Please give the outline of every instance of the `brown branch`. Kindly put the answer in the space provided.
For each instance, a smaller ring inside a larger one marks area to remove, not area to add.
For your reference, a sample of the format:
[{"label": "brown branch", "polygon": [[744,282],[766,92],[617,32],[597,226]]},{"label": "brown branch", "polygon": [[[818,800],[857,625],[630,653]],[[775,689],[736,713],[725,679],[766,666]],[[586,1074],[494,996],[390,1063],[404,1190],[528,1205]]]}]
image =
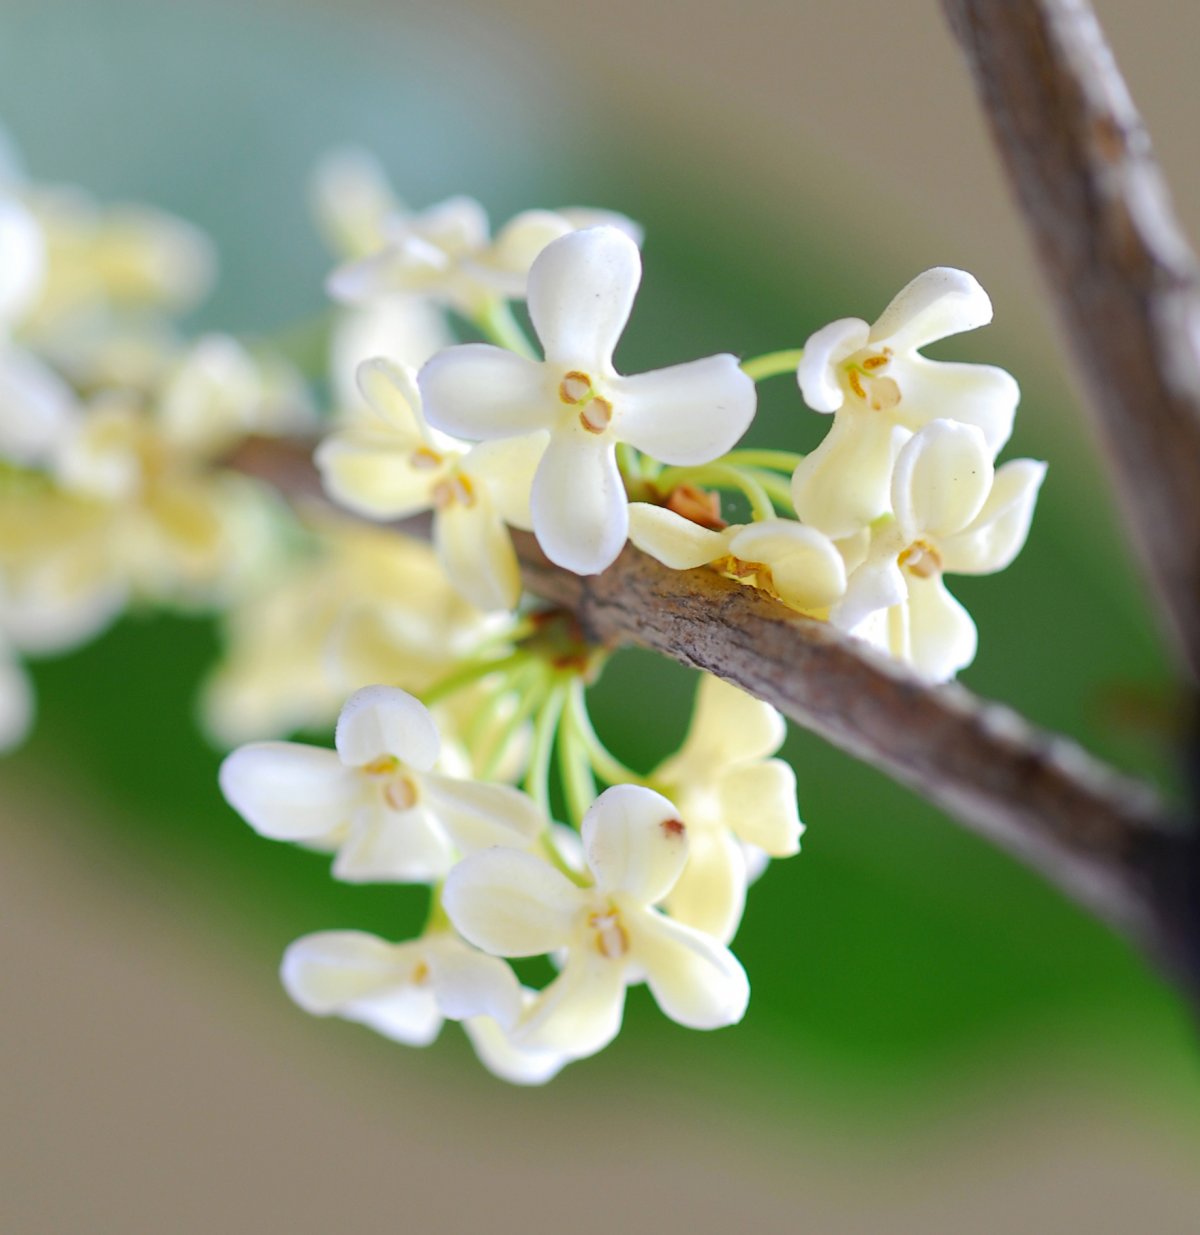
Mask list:
[{"label": "brown branch", "polygon": [[[614,565],[599,576],[581,578],[551,564],[528,533],[513,534],[528,590],[575,613],[587,637],[598,644],[640,646],[717,675],[769,702],[797,723],[908,786],[1002,848],[1022,859],[1099,916],[1181,969],[1187,969],[1186,892],[1176,886],[1190,838],[1172,828],[1152,790],[1105,767],[1069,740],[1038,731],[1006,707],[980,700],[959,686],[930,688],[863,644],[708,570],[675,572],[628,546]],[[302,447],[261,441],[241,451],[234,465],[270,481],[293,498],[319,495],[316,472]]]},{"label": "brown branch", "polygon": [[945,10],[966,54],[988,119],[1028,226],[1102,436],[1139,554],[1160,598],[1171,630],[1193,677],[1200,677],[1200,268],[1176,220],[1146,132],[1087,0],[943,0]]}]

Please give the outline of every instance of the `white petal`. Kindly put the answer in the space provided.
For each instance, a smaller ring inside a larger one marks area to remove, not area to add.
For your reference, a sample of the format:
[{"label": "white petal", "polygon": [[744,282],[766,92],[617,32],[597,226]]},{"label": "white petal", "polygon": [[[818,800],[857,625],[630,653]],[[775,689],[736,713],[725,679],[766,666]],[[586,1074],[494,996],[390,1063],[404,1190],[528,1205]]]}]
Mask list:
[{"label": "white petal", "polygon": [[855,318],[836,320],[810,336],[805,345],[797,371],[797,380],[805,403],[814,411],[830,413],[838,410],[844,402],[845,394],[835,368],[844,360],[865,346],[870,329],[865,321]]},{"label": "white petal", "polygon": [[583,893],[544,860],[514,849],[497,848],[474,853],[460,861],[448,875],[443,891],[443,905],[454,926],[467,941],[494,955],[517,957],[545,954],[564,946],[585,903]]},{"label": "white petal", "polygon": [[339,505],[368,517],[382,519],[401,518],[429,508],[433,503],[433,485],[446,470],[445,464],[437,469],[413,466],[413,451],[418,442],[399,442],[394,435],[357,430],[350,430],[330,436],[320,443],[313,456],[326,491]]},{"label": "white petal", "polygon": [[469,1017],[486,1016],[508,1028],[514,1024],[522,1009],[521,988],[512,970],[504,961],[471,948],[449,932],[428,935],[425,940],[425,956],[440,1009],[450,1019],[463,1020]]},{"label": "white petal", "polygon": [[356,380],[360,393],[366,401],[400,437],[411,439],[414,447],[429,437],[421,413],[421,401],[416,382],[416,372],[409,367],[395,364],[384,358],[378,357],[364,361],[357,369]]},{"label": "white petal", "polygon": [[331,931],[300,938],[286,950],[281,971],[283,984],[295,1002],[314,1015],[336,1015],[364,1023],[391,1038],[410,1045],[426,1045],[436,1037],[443,1021],[431,988],[414,982],[423,956],[419,943],[393,945],[368,934],[351,931]]},{"label": "white petal", "polygon": [[427,423],[454,436],[471,440],[485,440],[528,434],[551,426],[558,417],[559,406],[544,365],[506,350],[486,344],[467,344],[448,348],[428,360],[417,377]]},{"label": "white petal", "polygon": [[360,777],[342,765],[334,751],[292,743],[266,742],[243,746],[226,757],[220,768],[219,783],[226,800],[259,834],[274,839],[303,840],[321,837],[348,823],[360,797]]},{"label": "white petal", "polygon": [[626,784],[611,787],[599,796],[585,814],[580,828],[588,864],[595,876],[597,885],[606,891],[626,893],[639,903],[652,904],[662,899],[679,877],[687,860],[686,830],[673,803],[647,788]]},{"label": "white petal", "polygon": [[456,255],[473,252],[488,242],[489,225],[486,211],[478,201],[465,195],[456,195],[440,202],[409,218],[404,225],[449,254]]},{"label": "white petal", "polygon": [[889,486],[895,455],[910,433],[891,424],[887,417],[848,406],[838,414],[822,444],[799,464],[790,483],[793,502],[800,520],[836,539],[856,534],[890,508]]},{"label": "white petal", "polygon": [[613,227],[598,227],[570,233],[550,243],[533,263],[528,280],[528,305],[530,316],[548,362],[596,374],[610,373],[613,352],[629,317],[641,277],[641,257],[637,246],[625,233]]},{"label": "white petal", "polygon": [[780,599],[786,604],[802,612],[811,613],[825,610],[844,595],[846,587],[846,573],[843,559],[830,539],[818,530],[790,520],[772,519],[751,524],[738,531],[729,541],[729,550],[737,559],[764,564],[770,569],[772,584]]},{"label": "white petal", "polygon": [[382,240],[384,221],[399,205],[380,161],[366,149],[344,147],[328,153],[320,159],[310,179],[310,201],[315,218],[332,248],[350,256],[363,256],[378,248]]},{"label": "white petal", "polygon": [[749,984],[744,969],[728,949],[709,936],[693,930],[654,911],[628,915],[627,925],[633,955],[644,968],[647,984],[663,1012],[672,1019],[690,1028],[709,1029],[730,1025],[740,1021],[745,1012],[749,996]]},{"label": "white petal", "polygon": [[423,804],[401,811],[390,809],[381,802],[366,807],[357,812],[348,835],[340,846],[332,867],[334,877],[345,882],[361,883],[371,882],[435,883],[447,875],[455,860],[455,850],[434,812]]},{"label": "white petal", "polygon": [[730,450],[747,429],[754,418],[757,400],[755,383],[740,367],[736,356],[721,354],[631,377],[618,377],[609,382],[618,419],[617,428],[621,438],[653,458],[675,465],[693,465],[707,462]]},{"label": "white petal", "polygon": [[30,306],[40,291],[45,268],[45,246],[42,231],[32,214],[16,199],[5,194],[0,197],[0,323],[7,325],[18,320]]},{"label": "white petal", "polygon": [[902,395],[892,414],[897,422],[915,431],[934,419],[943,418],[975,426],[981,430],[994,457],[1009,439],[1021,391],[1014,378],[1004,370],[993,366],[935,361],[914,354],[889,370],[897,382]]},{"label": "white petal", "polygon": [[897,456],[892,485],[892,499],[899,532],[906,537],[929,536],[939,540],[962,530],[977,516],[992,487],[994,471],[989,451],[980,430],[945,419],[932,422],[913,436]]},{"label": "white petal", "polygon": [[34,712],[34,697],[31,682],[20,664],[0,650],[0,752],[10,750],[24,739],[32,724]]},{"label": "white petal", "polygon": [[538,1085],[549,1081],[571,1060],[571,1056],[560,1052],[523,1050],[516,1046],[502,1027],[492,1017],[475,1017],[464,1022],[464,1028],[480,1060],[488,1070],[501,1079],[515,1084]]},{"label": "white petal", "polygon": [[494,846],[517,847],[536,838],[547,822],[537,805],[528,795],[510,786],[427,774],[420,778],[419,791],[462,855]]},{"label": "white petal", "polygon": [[664,902],[672,919],[726,943],[733,937],[741,920],[745,902],[747,883],[744,849],[724,828],[707,828],[692,831],[688,862],[682,875]]},{"label": "white petal", "polygon": [[973,661],[977,648],[977,633],[975,625],[968,612],[947,590],[940,575],[925,579],[912,577],[909,581],[908,620],[909,624],[909,657],[914,668],[923,676],[935,682],[947,681]]},{"label": "white petal", "polygon": [[342,762],[351,767],[362,766],[384,756],[395,756],[417,771],[427,771],[433,767],[438,757],[440,742],[435,725],[425,706],[406,692],[390,686],[368,686],[354,693],[344,706],[337,722],[335,744]]},{"label": "white petal", "polygon": [[632,503],[628,506],[629,538],[635,546],[674,570],[692,569],[716,560],[728,554],[729,529],[719,532],[705,528],[666,508],[648,503]]},{"label": "white petal", "polygon": [[621,960],[609,959],[590,946],[571,948],[560,975],[542,991],[513,1034],[514,1043],[522,1048],[563,1053],[578,1058],[596,1053],[611,1042],[620,1029],[624,1009],[627,967]]},{"label": "white petal", "polygon": [[741,763],[759,760],[775,753],[786,737],[786,724],[780,713],[770,705],[715,676],[703,674],[698,684],[691,722],[684,743],[679,752],[654,773],[654,778],[710,780],[722,770]]},{"label": "white petal", "polygon": [[543,552],[556,564],[581,575],[597,574],[613,563],[625,543],[628,529],[627,499],[611,440],[598,439],[581,428],[553,434],[535,475],[531,496],[532,525]]},{"label": "white petal", "polygon": [[967,272],[952,268],[939,267],[922,272],[897,294],[871,328],[869,342],[890,345],[896,352],[914,350],[934,341],[977,328],[991,321],[992,307],[989,297],[976,279]]},{"label": "white petal", "polygon": [[1039,489],[1045,475],[1046,464],[1023,458],[1006,463],[997,470],[991,492],[975,520],[959,534],[940,542],[944,569],[949,573],[988,574],[1006,568],[1021,550],[1027,537]]},{"label": "white petal", "polygon": [[514,609],[520,597],[521,585],[519,565],[508,530],[484,493],[471,507],[456,502],[436,513],[433,526],[433,541],[439,560],[456,590],[469,602],[485,612]]},{"label": "white petal", "polygon": [[471,450],[462,461],[461,468],[486,486],[500,516],[507,524],[526,530],[533,528],[530,502],[533,477],[549,443],[549,435],[543,431],[529,435],[480,443]]},{"label": "white petal", "polygon": [[27,466],[45,462],[72,431],[79,413],[77,402],[70,388],[49,368],[31,354],[15,347],[0,346],[0,456]]},{"label": "white petal", "polygon": [[841,629],[865,637],[859,627],[872,614],[905,602],[908,595],[908,579],[899,566],[895,557],[885,556],[869,559],[850,576],[845,596],[830,612],[830,621]]},{"label": "white petal", "polygon": [[784,857],[798,852],[800,837],[804,829],[798,815],[795,772],[781,759],[772,759],[731,769],[720,778],[717,787],[722,822],[741,840],[754,845],[774,857]]}]

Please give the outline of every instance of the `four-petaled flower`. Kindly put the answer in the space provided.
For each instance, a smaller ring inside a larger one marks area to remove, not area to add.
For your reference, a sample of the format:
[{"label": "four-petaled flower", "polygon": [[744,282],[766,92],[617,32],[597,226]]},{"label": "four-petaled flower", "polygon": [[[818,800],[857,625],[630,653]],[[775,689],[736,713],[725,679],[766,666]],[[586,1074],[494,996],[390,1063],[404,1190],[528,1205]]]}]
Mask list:
[{"label": "four-petaled flower", "polygon": [[615,456],[616,444],[626,442],[650,456],[671,464],[688,465],[710,461],[729,449],[750,425],[756,406],[755,386],[731,354],[718,355],[633,377],[617,375],[612,355],[631,311],[641,275],[641,256],[634,241],[612,226],[573,232],[549,244],[535,261],[529,275],[528,308],[546,357],[541,363],[491,345],[471,344],[446,349],[428,361],[419,376],[426,417],[438,429],[471,440],[492,440],[549,430],[551,440],[534,477],[531,497],[532,527],[549,559],[581,575],[601,572],[616,559],[627,537],[627,499]]},{"label": "four-petaled flower", "polygon": [[671,919],[655,908],[673,890],[688,860],[687,830],[671,802],[649,789],[620,784],[605,791],[585,814],[581,829],[584,853],[593,886],[579,887],[542,858],[507,847],[469,855],[454,867],[445,883],[442,902],[454,926],[467,941],[496,956],[521,957],[563,952],[562,971],[537,997],[512,1032],[513,1043],[526,1050],[559,1051],[578,1058],[594,1053],[611,1041],[620,1028],[627,985],[644,979],[663,1012],[683,1025],[710,1030],[740,1021],[749,998],[748,980],[739,962],[716,938]]}]

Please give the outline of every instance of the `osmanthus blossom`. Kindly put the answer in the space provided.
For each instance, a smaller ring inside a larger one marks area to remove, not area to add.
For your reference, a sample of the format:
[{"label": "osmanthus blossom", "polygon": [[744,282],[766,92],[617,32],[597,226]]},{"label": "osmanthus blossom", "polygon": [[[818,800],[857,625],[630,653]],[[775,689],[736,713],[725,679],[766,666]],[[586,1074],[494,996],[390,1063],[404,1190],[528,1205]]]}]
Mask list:
[{"label": "osmanthus blossom", "polygon": [[708,462],[727,451],[748,428],[756,408],[755,386],[732,355],[721,354],[637,376],[618,375],[612,355],[629,317],[641,276],[641,258],[636,243],[615,227],[596,227],[568,234],[550,243],[533,262],[528,281],[528,309],[546,358],[540,362],[494,346],[468,343],[440,352],[421,369],[419,379],[427,420],[436,428],[466,439],[489,441],[549,430],[550,442],[534,476],[531,497],[532,527],[544,552],[555,563],[582,575],[601,572],[616,559],[628,535],[627,499],[614,451],[621,441],[669,464],[689,465]]},{"label": "osmanthus blossom", "polygon": [[898,454],[891,485],[892,515],[872,524],[864,559],[850,575],[845,598],[831,611],[831,622],[882,647],[932,681],[947,680],[973,660],[977,644],[977,631],[969,614],[944,586],[943,573],[989,575],[1008,566],[1025,543],[1046,465],[1025,458],[994,468],[988,442],[979,427],[938,419],[911,437]]},{"label": "osmanthus blossom", "polygon": [[529,495],[535,470],[547,444],[547,435],[540,432],[507,441],[469,445],[431,431],[424,418],[413,371],[378,358],[359,367],[359,386],[375,418],[364,418],[323,440],[315,455],[327,492],[342,506],[375,519],[400,518],[426,510],[433,510],[433,542],[443,567],[457,591],[482,610],[513,609],[521,593],[518,562],[506,524],[530,529]]},{"label": "osmanthus blossom", "polygon": [[0,753],[10,750],[24,740],[32,725],[35,707],[33,689],[27,673],[13,650],[0,634]]},{"label": "osmanthus blossom", "polygon": [[328,931],[302,937],[287,948],[280,973],[286,990],[300,1007],[317,1016],[335,1015],[364,1024],[395,1041],[414,1046],[425,1046],[437,1039],[445,1019],[460,1020],[482,1063],[497,1076],[517,1084],[541,1084],[556,1074],[571,1058],[562,1053],[518,1049],[510,1040],[510,1033],[532,997],[504,962],[470,947],[449,930],[433,930],[416,939],[394,944],[359,931]]},{"label": "osmanthus blossom", "polygon": [[627,985],[645,980],[664,1014],[690,1028],[712,1029],[736,1023],[744,1014],[750,990],[742,965],[718,939],[676,921],[655,908],[673,891],[688,859],[687,829],[671,802],[651,790],[636,785],[617,785],[603,792],[583,817],[581,835],[590,886],[580,887],[543,858],[512,848],[494,848],[465,857],[450,873],[443,888],[443,906],[456,930],[470,943],[495,956],[522,957],[558,953],[562,971],[537,995],[511,1033],[512,1043],[521,1049],[559,1052],[582,1058],[603,1048],[620,1030]]},{"label": "osmanthus blossom", "polygon": [[727,943],[733,936],[742,917],[747,886],[764,869],[766,857],[787,857],[798,852],[804,827],[797,812],[795,771],[784,761],[774,757],[786,737],[785,721],[773,707],[710,675],[700,679],[692,720],[682,747],[649,774],[648,780],[676,803],[688,826],[688,859],[682,874],[662,903],[674,919]]},{"label": "osmanthus blossom", "polygon": [[950,268],[933,268],[914,278],[892,301],[872,326],[857,318],[839,319],[815,333],[806,342],[796,377],[806,403],[817,412],[834,413],[834,423],[821,445],[800,463],[793,476],[792,497],[799,520],[838,539],[856,534],[889,510],[889,486],[894,460],[907,435],[896,430],[916,431],[934,419],[949,419],[978,427],[993,459],[1010,436],[1019,394],[1017,383],[1006,371],[991,366],[933,361],[920,354],[919,348],[937,340],[980,327],[992,319],[992,305],[987,295],[971,274]]},{"label": "osmanthus blossom", "polygon": [[787,519],[768,519],[746,525],[735,524],[714,530],[664,507],[648,503],[629,504],[629,538],[635,546],[673,569],[682,570],[708,565],[731,577],[769,594],[791,608],[807,615],[824,618],[846,590],[846,571],[843,558],[830,538],[817,530]]},{"label": "osmanthus blossom", "polygon": [[434,771],[442,744],[431,714],[417,699],[397,688],[372,685],[353,694],[341,712],[335,731],[335,751],[296,743],[269,742],[246,745],[228,755],[221,766],[220,785],[229,803],[262,835],[336,852],[333,875],[347,881],[437,882],[444,877],[461,855],[492,846],[525,846],[539,835],[545,822],[532,800],[509,786],[454,779]]}]

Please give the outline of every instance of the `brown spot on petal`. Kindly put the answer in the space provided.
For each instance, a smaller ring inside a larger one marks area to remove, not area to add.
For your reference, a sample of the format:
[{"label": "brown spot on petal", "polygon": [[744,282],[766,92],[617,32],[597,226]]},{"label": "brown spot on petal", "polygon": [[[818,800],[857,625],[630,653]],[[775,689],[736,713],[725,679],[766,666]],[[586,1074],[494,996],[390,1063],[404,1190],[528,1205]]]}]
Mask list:
[{"label": "brown spot on petal", "polygon": [[660,826],[665,836],[671,839],[675,839],[682,838],[686,832],[686,825],[682,820],[675,818],[662,821]]}]

